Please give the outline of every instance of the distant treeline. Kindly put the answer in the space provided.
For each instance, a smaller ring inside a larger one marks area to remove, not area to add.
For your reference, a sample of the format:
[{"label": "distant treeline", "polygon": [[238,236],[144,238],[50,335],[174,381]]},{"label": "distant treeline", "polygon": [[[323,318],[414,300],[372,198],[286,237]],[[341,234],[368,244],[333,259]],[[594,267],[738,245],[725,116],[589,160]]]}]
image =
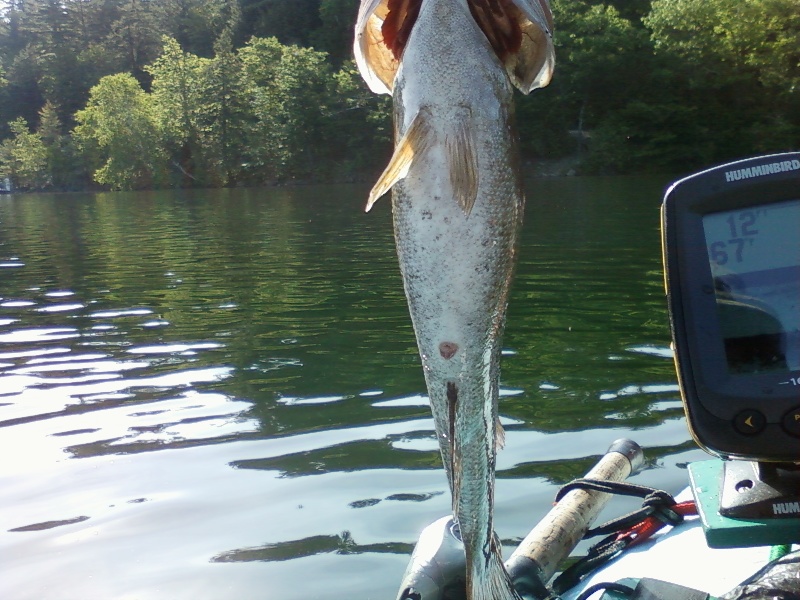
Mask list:
[{"label": "distant treeline", "polygon": [[[28,190],[129,189],[247,185],[300,181],[348,181],[379,172],[391,152],[391,99],[368,92],[351,61],[352,30],[359,0],[0,0],[0,182],[8,177],[15,188]],[[517,120],[525,163],[578,157],[578,170],[589,173],[679,172],[749,155],[800,148],[800,11],[796,0],[550,0],[556,20],[557,74],[549,87],[517,100]]]}]

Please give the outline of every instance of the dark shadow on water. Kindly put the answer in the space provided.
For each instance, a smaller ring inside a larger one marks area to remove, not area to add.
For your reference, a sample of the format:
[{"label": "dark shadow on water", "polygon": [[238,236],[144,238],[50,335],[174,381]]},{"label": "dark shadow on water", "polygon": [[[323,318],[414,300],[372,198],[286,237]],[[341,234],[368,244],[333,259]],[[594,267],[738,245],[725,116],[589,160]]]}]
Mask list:
[{"label": "dark shadow on water", "polygon": [[371,553],[392,554],[410,554],[413,550],[414,545],[406,543],[382,543],[358,545],[348,530],[338,535],[319,535],[297,540],[268,544],[258,547],[233,550],[214,556],[210,561],[218,563],[263,561],[261,562],[276,562],[290,560],[320,554],[333,553],[342,555]]},{"label": "dark shadow on water", "polygon": [[51,529],[62,526],[74,524],[88,520],[90,516],[79,516],[71,519],[48,521],[19,527],[8,530],[10,532],[22,532],[41,531]]},{"label": "dark shadow on water", "polygon": [[358,441],[273,457],[267,458],[241,460],[230,463],[233,468],[278,471],[281,477],[295,477],[324,474],[324,473],[362,471],[373,469],[384,469],[401,468],[405,470],[426,469],[441,469],[441,459],[437,450],[398,452],[391,443],[397,440],[399,436],[387,435],[386,439],[378,440]]}]

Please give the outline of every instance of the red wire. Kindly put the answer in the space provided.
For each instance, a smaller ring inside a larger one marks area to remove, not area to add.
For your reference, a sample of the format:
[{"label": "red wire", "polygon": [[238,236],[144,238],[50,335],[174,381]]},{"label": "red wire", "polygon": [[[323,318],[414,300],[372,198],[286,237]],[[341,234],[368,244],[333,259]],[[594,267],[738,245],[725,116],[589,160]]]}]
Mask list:
[{"label": "red wire", "polygon": [[[626,547],[630,548],[645,541],[667,524],[657,516],[651,515],[641,522],[622,532],[617,537],[617,541],[622,539],[629,540]],[[685,501],[671,506],[670,510],[682,516],[697,515],[696,505],[694,501]]]}]

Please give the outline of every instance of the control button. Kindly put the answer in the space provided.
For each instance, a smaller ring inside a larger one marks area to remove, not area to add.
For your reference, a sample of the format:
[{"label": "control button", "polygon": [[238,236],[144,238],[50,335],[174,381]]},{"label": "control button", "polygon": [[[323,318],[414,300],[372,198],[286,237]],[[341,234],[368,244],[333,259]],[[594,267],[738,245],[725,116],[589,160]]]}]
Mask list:
[{"label": "control button", "polygon": [[766,417],[760,412],[753,409],[745,409],[736,415],[733,423],[736,430],[740,433],[747,435],[754,435],[762,431],[766,424]]},{"label": "control button", "polygon": [[782,425],[786,432],[793,436],[800,437],[800,407],[788,411],[782,418]]}]

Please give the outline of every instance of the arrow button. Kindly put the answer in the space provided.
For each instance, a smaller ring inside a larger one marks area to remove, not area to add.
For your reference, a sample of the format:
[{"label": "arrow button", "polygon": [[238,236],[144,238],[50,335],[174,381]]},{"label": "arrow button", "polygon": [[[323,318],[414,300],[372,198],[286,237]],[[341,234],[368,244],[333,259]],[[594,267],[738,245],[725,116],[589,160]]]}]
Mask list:
[{"label": "arrow button", "polygon": [[735,429],[740,433],[747,435],[754,435],[760,433],[764,428],[766,424],[766,417],[760,412],[753,409],[745,409],[736,415],[733,424]]}]

